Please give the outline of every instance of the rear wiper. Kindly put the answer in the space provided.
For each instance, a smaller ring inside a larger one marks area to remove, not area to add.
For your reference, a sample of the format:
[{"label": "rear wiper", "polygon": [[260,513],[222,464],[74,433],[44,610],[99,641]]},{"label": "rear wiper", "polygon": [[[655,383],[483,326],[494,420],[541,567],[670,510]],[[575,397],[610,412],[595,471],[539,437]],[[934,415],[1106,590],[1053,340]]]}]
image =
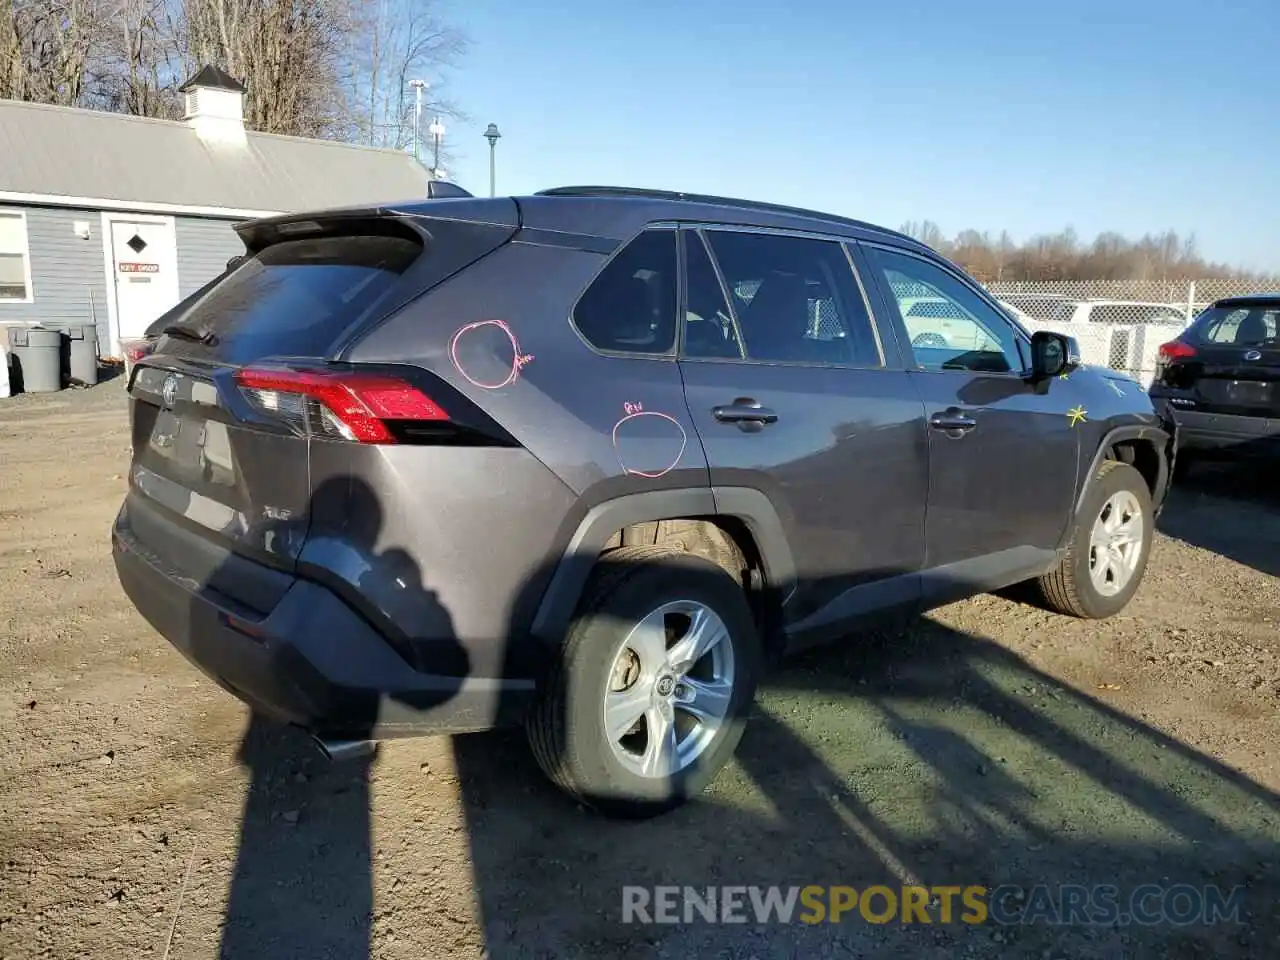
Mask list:
[{"label": "rear wiper", "polygon": [[161,329],[161,333],[213,346],[217,343],[217,335],[210,331],[193,330],[178,324],[170,324]]}]

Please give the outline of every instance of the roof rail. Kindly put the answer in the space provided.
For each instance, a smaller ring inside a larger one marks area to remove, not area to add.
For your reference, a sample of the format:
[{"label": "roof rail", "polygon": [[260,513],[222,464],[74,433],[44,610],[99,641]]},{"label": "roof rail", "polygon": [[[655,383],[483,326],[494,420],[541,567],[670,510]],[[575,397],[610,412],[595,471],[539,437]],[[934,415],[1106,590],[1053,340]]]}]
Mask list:
[{"label": "roof rail", "polygon": [[632,198],[691,202],[755,210],[806,217],[851,226],[901,238],[909,239],[899,232],[855,219],[808,209],[766,202],[674,191],[642,188],[607,186],[565,186],[538,191],[534,196],[569,197]]}]

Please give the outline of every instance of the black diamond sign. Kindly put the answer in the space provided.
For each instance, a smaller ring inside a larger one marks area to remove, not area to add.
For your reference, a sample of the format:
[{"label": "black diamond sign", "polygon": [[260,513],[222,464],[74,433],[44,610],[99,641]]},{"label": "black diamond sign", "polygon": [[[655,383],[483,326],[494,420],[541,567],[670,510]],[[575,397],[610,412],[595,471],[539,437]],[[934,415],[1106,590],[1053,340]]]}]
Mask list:
[{"label": "black diamond sign", "polygon": [[126,243],[136,254],[140,254],[147,246],[147,242],[136,233],[135,233],[131,239]]}]

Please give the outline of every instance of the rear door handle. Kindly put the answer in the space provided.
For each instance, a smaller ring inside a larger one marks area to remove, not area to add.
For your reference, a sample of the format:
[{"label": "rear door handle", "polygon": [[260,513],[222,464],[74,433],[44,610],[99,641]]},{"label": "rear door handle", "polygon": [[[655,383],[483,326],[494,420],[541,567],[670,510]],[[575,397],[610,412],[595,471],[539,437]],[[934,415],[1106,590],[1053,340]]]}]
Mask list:
[{"label": "rear door handle", "polygon": [[934,414],[930,418],[929,423],[932,428],[944,431],[953,436],[961,436],[977,427],[977,421],[957,408],[951,408]]},{"label": "rear door handle", "polygon": [[771,409],[763,406],[751,398],[737,398],[731,404],[715,406],[711,411],[716,420],[725,423],[734,423],[745,426],[771,424],[778,420],[778,414]]}]

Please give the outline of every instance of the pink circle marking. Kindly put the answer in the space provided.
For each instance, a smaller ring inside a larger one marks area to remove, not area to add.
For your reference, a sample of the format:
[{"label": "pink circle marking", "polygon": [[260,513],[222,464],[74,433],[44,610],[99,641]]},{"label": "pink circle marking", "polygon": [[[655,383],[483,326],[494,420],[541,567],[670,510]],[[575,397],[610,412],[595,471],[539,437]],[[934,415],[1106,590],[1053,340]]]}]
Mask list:
[{"label": "pink circle marking", "polygon": [[[487,319],[469,323],[458,329],[453,336],[450,343],[450,358],[457,372],[475,387],[489,390],[500,389],[509,385],[518,378],[522,364],[521,359],[520,346],[516,337],[505,321],[496,319]],[[505,379],[497,383],[490,383],[479,381],[467,373],[458,356],[458,346],[460,340],[465,334],[486,326],[492,326],[502,331],[511,343],[513,354],[510,371]]]},{"label": "pink circle marking", "polygon": [[[621,466],[625,474],[651,479],[657,479],[667,474],[679,464],[687,444],[687,432],[676,418],[664,413],[649,411],[640,411],[623,417],[615,424],[612,434],[613,444]],[[676,426],[682,437],[679,451],[670,465],[657,472],[649,472],[633,469],[627,466],[618,447],[618,431],[625,422],[645,416],[658,418],[668,421]]]}]

